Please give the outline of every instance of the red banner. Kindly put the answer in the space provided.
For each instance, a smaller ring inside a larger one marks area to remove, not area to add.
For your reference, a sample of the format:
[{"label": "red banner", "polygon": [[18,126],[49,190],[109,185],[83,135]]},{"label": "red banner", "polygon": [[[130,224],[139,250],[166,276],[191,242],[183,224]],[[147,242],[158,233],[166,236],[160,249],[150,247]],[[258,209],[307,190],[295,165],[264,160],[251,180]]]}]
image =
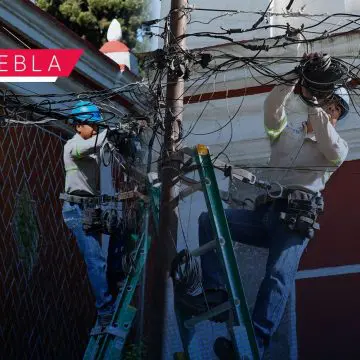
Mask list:
[{"label": "red banner", "polygon": [[83,49],[38,49],[34,50],[30,49],[0,49],[0,82],[2,77],[50,77],[54,78],[61,77],[68,77],[71,73],[83,52]]}]

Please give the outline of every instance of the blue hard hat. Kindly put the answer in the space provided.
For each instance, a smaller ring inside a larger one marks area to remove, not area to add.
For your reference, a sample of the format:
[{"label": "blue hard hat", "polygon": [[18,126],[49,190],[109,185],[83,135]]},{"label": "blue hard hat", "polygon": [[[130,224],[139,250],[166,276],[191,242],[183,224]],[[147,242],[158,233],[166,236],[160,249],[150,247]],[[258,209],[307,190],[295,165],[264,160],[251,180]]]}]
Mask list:
[{"label": "blue hard hat", "polygon": [[83,101],[81,100],[75,104],[75,106],[71,112],[71,113],[73,120],[82,122],[91,123],[98,123],[102,121],[103,121],[103,119],[100,110],[96,105],[91,102],[87,101]]}]

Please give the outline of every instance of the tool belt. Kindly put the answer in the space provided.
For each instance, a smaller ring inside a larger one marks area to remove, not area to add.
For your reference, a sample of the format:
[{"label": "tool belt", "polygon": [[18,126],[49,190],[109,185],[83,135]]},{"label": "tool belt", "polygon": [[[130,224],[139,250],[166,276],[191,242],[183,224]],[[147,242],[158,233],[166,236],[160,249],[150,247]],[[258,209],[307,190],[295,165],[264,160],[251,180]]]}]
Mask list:
[{"label": "tool belt", "polygon": [[69,202],[81,205],[100,205],[104,203],[113,202],[118,200],[118,197],[114,196],[107,195],[93,196],[81,196],[64,193],[60,193],[59,199]]},{"label": "tool belt", "polygon": [[115,209],[111,209],[101,210],[101,204],[108,201],[111,197],[107,196],[88,196],[90,197],[73,195],[65,193],[60,193],[60,199],[71,203],[80,205],[82,209],[82,227],[86,234],[93,233],[102,233],[110,235],[116,231],[118,227],[119,223],[118,211]]},{"label": "tool belt", "polygon": [[255,205],[256,208],[264,204],[277,203],[281,203],[280,218],[290,229],[299,233],[303,236],[311,239],[314,237],[315,231],[321,229],[317,221],[318,215],[324,213],[324,201],[322,195],[319,193],[315,193],[308,191],[296,189],[285,189],[280,193],[273,193],[261,195],[255,199]]}]

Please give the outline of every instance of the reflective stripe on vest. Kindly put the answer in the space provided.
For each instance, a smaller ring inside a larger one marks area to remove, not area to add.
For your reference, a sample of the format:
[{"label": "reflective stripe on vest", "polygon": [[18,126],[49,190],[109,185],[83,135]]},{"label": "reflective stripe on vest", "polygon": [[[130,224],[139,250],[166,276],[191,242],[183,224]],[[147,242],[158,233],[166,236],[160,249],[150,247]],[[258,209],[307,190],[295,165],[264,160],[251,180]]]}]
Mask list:
[{"label": "reflective stripe on vest", "polygon": [[65,172],[78,171],[79,170],[78,167],[67,167],[69,168],[65,168]]},{"label": "reflective stripe on vest", "polygon": [[270,129],[265,126],[264,124],[265,130],[271,141],[273,141],[277,139],[285,128],[287,124],[287,117],[285,116],[281,122],[280,128],[278,129]]}]

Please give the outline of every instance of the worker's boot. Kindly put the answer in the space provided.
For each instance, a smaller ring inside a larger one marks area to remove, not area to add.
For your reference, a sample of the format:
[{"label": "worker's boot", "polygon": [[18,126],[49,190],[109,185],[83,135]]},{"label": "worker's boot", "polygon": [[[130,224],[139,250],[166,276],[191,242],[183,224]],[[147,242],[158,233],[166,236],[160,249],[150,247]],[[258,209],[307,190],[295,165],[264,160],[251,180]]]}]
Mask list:
[{"label": "worker's boot", "polygon": [[219,359],[220,360],[236,360],[236,357],[235,348],[231,340],[228,339],[224,337],[218,337],[215,341],[214,346],[213,344],[213,349],[216,355]]},{"label": "worker's boot", "polygon": [[[224,337],[219,337],[214,341],[213,349],[219,360],[236,360],[236,350],[234,345],[232,341]],[[263,359],[264,354],[265,350],[265,343],[268,344],[269,340],[265,341],[263,336],[261,336],[261,333],[255,329],[256,339],[258,347],[259,355],[259,359]],[[243,355],[239,357],[242,360],[250,360],[249,356]]]}]

